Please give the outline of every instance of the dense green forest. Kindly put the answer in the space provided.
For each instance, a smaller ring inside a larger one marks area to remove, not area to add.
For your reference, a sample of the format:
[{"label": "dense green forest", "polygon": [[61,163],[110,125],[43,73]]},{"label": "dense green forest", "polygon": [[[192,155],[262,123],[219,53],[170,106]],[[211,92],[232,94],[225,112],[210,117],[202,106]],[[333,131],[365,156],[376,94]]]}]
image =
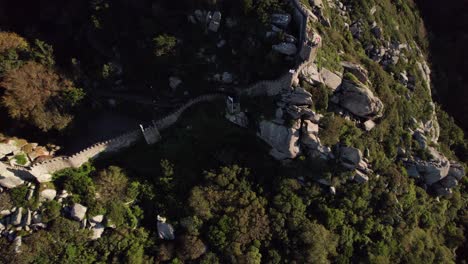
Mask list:
[{"label": "dense green forest", "polygon": [[[436,27],[429,23],[429,38],[415,2],[411,0],[328,1],[302,0],[303,9],[310,11],[307,30],[322,37],[314,63],[321,73],[325,69],[340,77],[341,86],[365,87],[382,105],[371,119],[351,115],[334,100],[342,92],[302,77],[297,80],[303,94],[311,94],[309,108],[319,120],[297,130],[301,141],[310,127],[330,158],[319,158],[303,150],[291,159],[276,160],[261,136],[261,125],[278,118],[285,96],[239,96],[242,111],[250,122],[243,127],[228,121],[225,113],[230,108],[221,100],[195,105],[183,114],[177,123],[161,132],[161,140],[151,146],[143,140],[118,152],[101,154],[78,168],[69,168],[53,173],[50,181],[26,180],[14,186],[0,186],[0,263],[368,263],[468,263],[468,179],[464,176],[468,155],[468,143],[462,130],[444,110],[455,111],[458,122],[466,111],[450,108],[454,99],[445,93],[444,87],[461,87],[454,75],[462,73],[449,67],[443,53],[433,53],[440,44]],[[0,139],[0,183],[19,167],[66,155],[70,148],[85,149],[90,140],[103,140],[127,129],[122,120],[131,120],[131,128],[164,116],[196,96],[222,91],[241,90],[258,81],[275,79],[297,66],[297,58],[277,51],[272,46],[299,38],[294,22],[280,29],[272,25],[272,14],[292,14],[295,6],[286,0],[157,0],[27,1],[0,1]],[[441,174],[461,176],[448,188],[441,188],[442,180],[431,186],[422,176],[414,177],[408,164],[416,160]],[[223,16],[219,31],[213,31],[204,19],[219,10]],[[345,166],[343,149],[357,151],[359,158],[352,170]],[[289,132],[306,121],[288,116],[281,125]],[[425,76],[423,66],[428,57],[435,72],[432,85]],[[36,155],[38,144],[49,150],[52,143],[64,148]],[[348,71],[343,61],[360,65],[365,71]],[[440,106],[432,102],[431,88],[442,98]],[[99,115],[112,112],[113,124],[107,123]],[[441,169],[433,164],[437,158],[449,164]],[[375,58],[384,46],[388,55]],[[365,174],[355,168],[365,163]],[[432,21],[431,14],[425,14],[425,20]],[[365,128],[370,120],[376,127]]]}]

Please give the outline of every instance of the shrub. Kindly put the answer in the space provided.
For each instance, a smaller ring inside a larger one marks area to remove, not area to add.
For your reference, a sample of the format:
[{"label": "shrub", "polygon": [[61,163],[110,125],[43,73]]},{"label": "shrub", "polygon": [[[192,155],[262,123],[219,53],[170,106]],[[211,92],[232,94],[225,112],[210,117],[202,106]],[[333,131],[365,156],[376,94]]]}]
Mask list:
[{"label": "shrub", "polygon": [[28,160],[25,154],[19,154],[14,157],[14,158],[18,164],[23,165],[25,165],[28,161]]},{"label": "shrub", "polygon": [[173,53],[175,47],[178,40],[174,37],[166,34],[163,34],[153,38],[154,52],[154,54],[158,57],[172,53]]}]

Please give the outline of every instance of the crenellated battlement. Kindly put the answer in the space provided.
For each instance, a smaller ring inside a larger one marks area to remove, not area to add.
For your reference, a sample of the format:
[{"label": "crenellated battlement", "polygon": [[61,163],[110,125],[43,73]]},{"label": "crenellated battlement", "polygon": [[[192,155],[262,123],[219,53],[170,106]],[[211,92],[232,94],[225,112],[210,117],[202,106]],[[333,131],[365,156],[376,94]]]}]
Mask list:
[{"label": "crenellated battlement", "polygon": [[[135,143],[143,137],[141,129],[135,129],[111,139],[96,143],[80,151],[69,156],[63,156],[54,158],[33,164],[29,167],[24,167],[18,168],[7,165],[9,169],[19,176],[26,177],[33,176],[40,182],[52,180],[50,175],[60,170],[67,168],[78,168],[86,162],[105,152],[113,152],[118,151]],[[318,46],[318,44],[311,44],[307,36],[307,25],[308,17],[299,0],[291,0],[291,4],[294,9],[293,17],[299,28],[299,44],[297,56],[298,63],[295,68],[273,80],[263,80],[242,89],[239,93],[251,96],[258,96],[263,95],[272,96],[278,94],[285,89],[290,89],[292,85],[296,84],[300,71],[310,63],[314,61]],[[198,103],[216,100],[226,96],[222,94],[209,94],[197,97],[191,100],[172,113],[157,121],[153,121],[149,128],[156,126],[155,130],[160,131],[167,128],[176,123],[184,111],[190,107]]]}]

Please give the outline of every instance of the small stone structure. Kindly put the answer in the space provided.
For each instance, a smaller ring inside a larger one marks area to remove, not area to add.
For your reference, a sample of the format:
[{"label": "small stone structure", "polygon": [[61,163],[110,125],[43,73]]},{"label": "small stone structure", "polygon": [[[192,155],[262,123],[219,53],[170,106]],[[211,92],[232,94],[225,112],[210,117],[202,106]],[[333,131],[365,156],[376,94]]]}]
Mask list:
[{"label": "small stone structure", "polygon": [[154,144],[160,140],[161,138],[161,136],[155,124],[153,124],[153,125],[146,128],[143,127],[143,125],[140,125],[141,130],[145,140],[148,145]]},{"label": "small stone structure", "polygon": [[192,99],[176,111],[170,114],[164,118],[157,121],[153,121],[152,127],[144,129],[144,133],[140,129],[136,129],[120,136],[109,140],[97,143],[81,151],[70,156],[58,157],[34,164],[29,167],[22,167],[5,165],[5,169],[21,179],[28,180],[36,180],[40,182],[47,182],[52,180],[52,174],[66,168],[77,168],[79,167],[91,159],[95,158],[102,153],[115,152],[134,144],[142,138],[143,134],[147,135],[150,142],[153,142],[160,130],[167,128],[176,122],[181,115],[185,110],[193,105],[201,102],[210,101],[217,99],[224,98],[224,95],[220,94],[208,94]]}]

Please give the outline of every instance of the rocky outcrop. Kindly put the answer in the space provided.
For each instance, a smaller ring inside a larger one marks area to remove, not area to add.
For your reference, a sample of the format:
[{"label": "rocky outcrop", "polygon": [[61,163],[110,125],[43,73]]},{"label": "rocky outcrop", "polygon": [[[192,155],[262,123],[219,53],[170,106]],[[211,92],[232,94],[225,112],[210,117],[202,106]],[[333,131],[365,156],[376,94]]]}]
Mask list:
[{"label": "rocky outcrop", "polygon": [[426,147],[431,156],[430,160],[426,161],[419,158],[412,158],[408,160],[404,159],[404,163],[408,174],[411,177],[419,179],[425,184],[432,187],[438,195],[448,195],[452,192],[450,189],[456,186],[460,180],[464,177],[465,173],[464,167],[458,163],[454,162],[449,162],[447,158],[439,152],[434,147]]},{"label": "rocky outcrop", "polygon": [[279,160],[295,158],[300,152],[299,143],[299,133],[300,123],[296,121],[289,127],[269,121],[264,120],[260,122],[259,132],[257,135],[272,147],[270,154],[275,158]]},{"label": "rocky outcrop", "polygon": [[40,192],[40,197],[41,199],[50,201],[54,199],[55,198],[57,193],[55,189],[45,189]]},{"label": "rocky outcrop", "polygon": [[348,110],[353,114],[359,117],[369,119],[370,119],[382,116],[383,106],[384,108],[382,101],[377,97],[373,93],[368,87],[361,83],[356,83],[348,80],[344,80],[339,89],[335,93],[331,101]]},{"label": "rocky outcrop", "polygon": [[350,170],[358,169],[359,170],[363,172],[370,172],[369,166],[364,158],[362,153],[359,149],[351,147],[342,146],[339,150],[339,155],[340,161],[342,166]]},{"label": "rocky outcrop", "polygon": [[92,233],[91,240],[96,240],[100,238],[105,230],[105,226],[103,224],[99,223],[97,224],[91,228]]},{"label": "rocky outcrop", "polygon": [[358,170],[355,170],[354,173],[353,178],[352,178],[355,182],[360,183],[364,183],[368,181],[369,179],[369,177],[365,174]]},{"label": "rocky outcrop", "polygon": [[19,177],[10,169],[7,166],[0,162],[0,186],[4,187],[9,189],[14,188],[23,184],[24,180]]},{"label": "rocky outcrop", "polygon": [[306,105],[311,106],[312,104],[312,95],[304,89],[300,87],[297,87],[288,93],[283,93],[282,96],[282,101],[290,105],[300,106],[302,105]]},{"label": "rocky outcrop", "polygon": [[320,72],[321,79],[323,80],[323,84],[325,84],[325,85],[333,90],[335,90],[341,85],[342,81],[342,77],[341,77],[337,74],[325,68],[322,68]]}]

